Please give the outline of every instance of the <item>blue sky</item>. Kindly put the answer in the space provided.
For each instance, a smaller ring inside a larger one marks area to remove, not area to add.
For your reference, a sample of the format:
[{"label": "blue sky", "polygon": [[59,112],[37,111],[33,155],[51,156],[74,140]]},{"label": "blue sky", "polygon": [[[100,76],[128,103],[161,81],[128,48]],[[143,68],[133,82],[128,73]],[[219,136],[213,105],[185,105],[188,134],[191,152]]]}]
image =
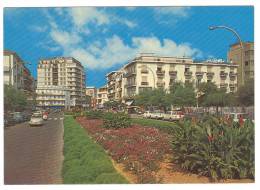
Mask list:
[{"label": "blue sky", "polygon": [[86,80],[87,86],[93,86],[100,87],[106,83],[105,75],[110,71],[115,70],[119,68],[140,53],[153,53],[164,56],[189,56],[195,59],[221,58],[226,59],[227,52],[229,45],[236,42],[236,38],[230,32],[223,30],[209,31],[207,26],[214,25],[225,25],[235,29],[244,41],[254,41],[254,8],[242,6],[236,7],[208,7],[203,7],[99,7],[49,8],[4,8],[4,49],[14,50],[21,56],[24,61],[32,63],[28,67],[35,78],[37,75],[37,64],[39,59],[56,56],[72,56],[79,60],[86,67]]}]

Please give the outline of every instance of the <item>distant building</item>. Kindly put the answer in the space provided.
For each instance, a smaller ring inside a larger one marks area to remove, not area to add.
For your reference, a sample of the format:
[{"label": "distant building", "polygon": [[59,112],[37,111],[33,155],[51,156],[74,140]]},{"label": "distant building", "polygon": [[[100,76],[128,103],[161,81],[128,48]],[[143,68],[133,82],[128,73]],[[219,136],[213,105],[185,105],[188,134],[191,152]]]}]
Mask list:
[{"label": "distant building", "polygon": [[37,82],[37,91],[36,89],[37,96],[37,106],[47,108],[63,108],[67,109],[76,108],[80,108],[84,106],[85,102],[85,73],[84,68],[79,61],[72,57],[56,57],[52,58],[46,59],[41,59],[39,62],[37,71],[38,75]]},{"label": "distant building", "polygon": [[108,97],[109,101],[110,100],[122,101],[125,94],[124,87],[126,79],[124,77],[124,69],[122,69],[118,71],[113,71],[111,72],[106,75],[107,79]]},{"label": "distant building", "polygon": [[94,87],[86,87],[86,96],[88,96],[92,99],[91,100],[89,107],[94,108],[96,108],[97,98],[97,89]]},{"label": "distant building", "polygon": [[[243,48],[244,62],[242,67],[241,56],[241,48],[239,43],[234,44],[230,46],[230,48],[228,52],[228,61],[235,65],[238,65],[238,86],[242,85],[242,83],[246,80],[250,78],[254,78],[254,42],[243,42]],[[244,80],[242,77],[242,73],[244,73]],[[243,70],[244,68],[244,72]]]},{"label": "distant building", "polygon": [[104,107],[104,103],[108,101],[108,90],[106,85],[97,89],[97,101],[96,105],[97,103],[97,108],[102,108]]},{"label": "distant building", "polygon": [[[195,62],[190,58],[166,57],[150,55],[146,55],[144,54],[134,59],[127,64],[117,72],[115,71],[107,74],[108,88],[108,99],[120,100],[119,96],[124,99],[131,99],[135,95],[147,89],[160,88],[164,89],[169,92],[170,87],[176,82],[189,83],[193,83],[195,88],[202,82],[211,82],[216,83],[217,87],[222,88],[226,90],[226,92],[235,92],[237,89],[237,65],[220,62]],[[124,73],[123,76],[122,85],[116,85],[116,74],[121,74]],[[121,95],[116,96],[116,92],[121,92]]]},{"label": "distant building", "polygon": [[11,51],[7,50],[4,50],[4,84],[11,85],[15,88],[23,91],[30,94],[30,93],[34,92],[33,83],[34,79],[31,74],[31,73],[27,67],[26,69],[25,63],[16,52]]}]

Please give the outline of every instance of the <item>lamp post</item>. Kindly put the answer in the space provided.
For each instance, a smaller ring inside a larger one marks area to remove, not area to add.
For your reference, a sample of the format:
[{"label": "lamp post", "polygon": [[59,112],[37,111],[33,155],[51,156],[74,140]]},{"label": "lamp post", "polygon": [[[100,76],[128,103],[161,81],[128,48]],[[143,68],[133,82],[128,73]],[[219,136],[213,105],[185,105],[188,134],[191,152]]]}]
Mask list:
[{"label": "lamp post", "polygon": [[[152,69],[146,65],[145,68],[146,68],[151,71],[151,72],[153,76],[153,80],[154,86],[153,84],[153,89],[155,89],[155,75]],[[143,68],[143,66],[139,66],[138,68]]]},{"label": "lamp post", "polygon": [[240,44],[241,52],[241,71],[242,69],[241,76],[241,82],[243,86],[244,82],[244,59],[243,48],[243,44],[241,39],[237,32],[233,29],[229,27],[225,26],[211,26],[210,25],[209,30],[221,29],[225,29],[233,33],[237,38]]}]

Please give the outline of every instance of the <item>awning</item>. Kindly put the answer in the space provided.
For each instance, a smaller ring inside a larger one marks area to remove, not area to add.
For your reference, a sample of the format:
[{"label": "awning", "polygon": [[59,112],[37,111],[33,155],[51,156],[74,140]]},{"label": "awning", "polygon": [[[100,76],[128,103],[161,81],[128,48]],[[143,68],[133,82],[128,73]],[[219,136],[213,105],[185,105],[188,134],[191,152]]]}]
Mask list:
[{"label": "awning", "polygon": [[130,101],[126,101],[125,104],[129,106],[131,106],[133,104],[134,100],[128,100]]}]

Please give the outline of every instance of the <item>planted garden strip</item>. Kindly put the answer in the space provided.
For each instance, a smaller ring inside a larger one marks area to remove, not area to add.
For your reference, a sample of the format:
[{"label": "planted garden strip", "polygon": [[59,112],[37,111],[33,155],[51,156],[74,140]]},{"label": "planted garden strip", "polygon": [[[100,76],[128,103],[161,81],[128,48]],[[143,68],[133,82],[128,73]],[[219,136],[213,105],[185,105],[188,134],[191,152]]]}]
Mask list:
[{"label": "planted garden strip", "polygon": [[156,179],[156,173],[158,170],[160,161],[162,161],[165,155],[171,153],[170,141],[167,135],[161,133],[158,129],[150,127],[143,127],[139,125],[134,125],[127,128],[119,128],[115,129],[102,127],[104,124],[102,120],[90,120],[84,117],[78,117],[77,120],[82,126],[86,128],[89,134],[108,151],[112,158],[119,163],[123,163],[125,167],[128,171],[132,171],[134,174],[138,176],[138,183],[158,183],[158,179]]},{"label": "planted garden strip", "polygon": [[166,121],[162,121],[153,119],[139,118],[132,118],[131,121],[133,124],[136,124],[149,127],[153,127],[158,128],[158,129],[167,133],[171,133],[173,130],[178,124],[172,122]]},{"label": "planted garden strip", "polygon": [[64,125],[64,159],[62,171],[63,181],[66,184],[99,184],[103,183],[107,184],[111,184],[128,183],[126,179],[116,172],[115,168],[113,166],[111,161],[104,151],[102,147],[97,144],[89,137],[84,129],[74,120],[72,116],[65,116]]}]

